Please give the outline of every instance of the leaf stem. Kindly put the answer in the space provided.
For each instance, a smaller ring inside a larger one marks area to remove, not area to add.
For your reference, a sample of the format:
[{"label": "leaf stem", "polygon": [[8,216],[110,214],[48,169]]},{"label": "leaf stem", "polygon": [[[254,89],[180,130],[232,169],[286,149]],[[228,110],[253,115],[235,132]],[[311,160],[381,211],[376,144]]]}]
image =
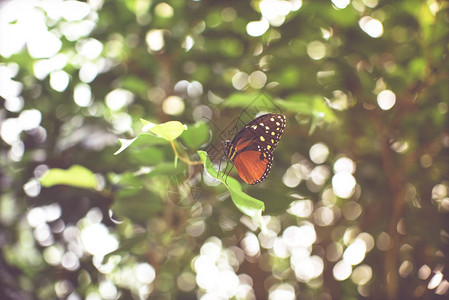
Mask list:
[{"label": "leaf stem", "polygon": [[204,164],[200,161],[192,161],[187,157],[181,156],[178,152],[174,143],[173,140],[169,140],[172,148],[174,152],[175,156],[185,163],[189,165],[201,165]]}]

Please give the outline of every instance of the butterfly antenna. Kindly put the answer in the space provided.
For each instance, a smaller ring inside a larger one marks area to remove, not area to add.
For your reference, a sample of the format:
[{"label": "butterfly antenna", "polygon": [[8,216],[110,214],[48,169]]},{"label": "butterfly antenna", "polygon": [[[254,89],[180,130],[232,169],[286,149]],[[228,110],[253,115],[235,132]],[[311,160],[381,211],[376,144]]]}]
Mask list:
[{"label": "butterfly antenna", "polygon": [[205,116],[203,116],[201,117],[209,121],[209,123],[210,123],[219,131],[220,131],[220,127],[219,129],[218,126],[215,125],[211,120],[212,119],[210,119]]},{"label": "butterfly antenna", "polygon": [[[220,133],[222,129],[221,129],[208,118],[205,116],[203,116],[201,117],[209,121],[209,123],[210,123],[214,126],[218,133]],[[223,150],[221,149],[217,150],[214,146],[215,149],[213,150],[215,150],[214,153],[215,154],[221,151],[219,150]]]},{"label": "butterfly antenna", "polygon": [[[245,121],[242,121],[242,118],[244,114],[250,117],[252,117],[251,113],[248,110],[249,105],[248,107],[247,107],[243,109],[242,110],[236,120],[236,124],[233,130],[234,132],[233,136],[235,136],[236,133],[237,135],[239,125],[241,125],[242,123],[243,127],[246,123]],[[252,102],[256,101],[256,100],[260,95],[256,97],[256,99]]]}]

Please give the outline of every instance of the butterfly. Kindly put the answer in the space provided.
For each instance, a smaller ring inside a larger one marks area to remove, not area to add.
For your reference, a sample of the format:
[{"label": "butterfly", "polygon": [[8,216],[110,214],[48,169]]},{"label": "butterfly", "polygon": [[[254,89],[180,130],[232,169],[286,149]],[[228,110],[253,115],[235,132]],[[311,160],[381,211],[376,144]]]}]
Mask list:
[{"label": "butterfly", "polygon": [[249,185],[255,185],[265,180],[270,171],[273,160],[273,152],[278,143],[286,125],[286,120],[285,115],[270,113],[258,117],[244,126],[231,141],[227,140],[223,141],[223,147],[224,153],[235,166],[240,177]]}]

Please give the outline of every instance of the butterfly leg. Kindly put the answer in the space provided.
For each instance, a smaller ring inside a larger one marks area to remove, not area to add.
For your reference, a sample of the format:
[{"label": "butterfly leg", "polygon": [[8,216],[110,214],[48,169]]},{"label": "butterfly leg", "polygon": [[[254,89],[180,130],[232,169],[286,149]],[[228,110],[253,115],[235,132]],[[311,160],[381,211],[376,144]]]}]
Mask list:
[{"label": "butterfly leg", "polygon": [[227,160],[226,165],[222,173],[223,173],[222,178],[225,176],[228,168],[229,160],[228,162]]},{"label": "butterfly leg", "polygon": [[233,163],[232,165],[231,163],[231,167],[229,171],[226,176],[225,181],[226,186],[227,184],[227,179],[230,173],[234,167]]},{"label": "butterfly leg", "polygon": [[217,174],[217,179],[219,176],[219,174],[221,169],[222,157],[221,157],[219,161],[218,168],[219,166]]}]

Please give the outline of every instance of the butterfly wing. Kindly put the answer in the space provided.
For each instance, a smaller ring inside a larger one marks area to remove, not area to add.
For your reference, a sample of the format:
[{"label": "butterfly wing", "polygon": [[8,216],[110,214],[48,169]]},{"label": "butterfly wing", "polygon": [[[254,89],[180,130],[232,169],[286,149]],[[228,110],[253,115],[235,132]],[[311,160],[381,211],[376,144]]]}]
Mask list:
[{"label": "butterfly wing", "polygon": [[268,174],[271,163],[270,159],[264,158],[261,159],[261,153],[257,151],[246,151],[238,154],[235,158],[233,162],[236,168],[239,175],[247,184],[251,185],[256,184],[264,180]]},{"label": "butterfly wing", "polygon": [[259,183],[265,179],[270,171],[273,157],[273,152],[279,141],[285,127],[286,120],[284,116],[280,114],[267,114],[259,117],[250,122],[241,130],[237,134],[231,143],[228,154],[229,158],[235,165],[240,177],[249,184],[255,184]]}]

